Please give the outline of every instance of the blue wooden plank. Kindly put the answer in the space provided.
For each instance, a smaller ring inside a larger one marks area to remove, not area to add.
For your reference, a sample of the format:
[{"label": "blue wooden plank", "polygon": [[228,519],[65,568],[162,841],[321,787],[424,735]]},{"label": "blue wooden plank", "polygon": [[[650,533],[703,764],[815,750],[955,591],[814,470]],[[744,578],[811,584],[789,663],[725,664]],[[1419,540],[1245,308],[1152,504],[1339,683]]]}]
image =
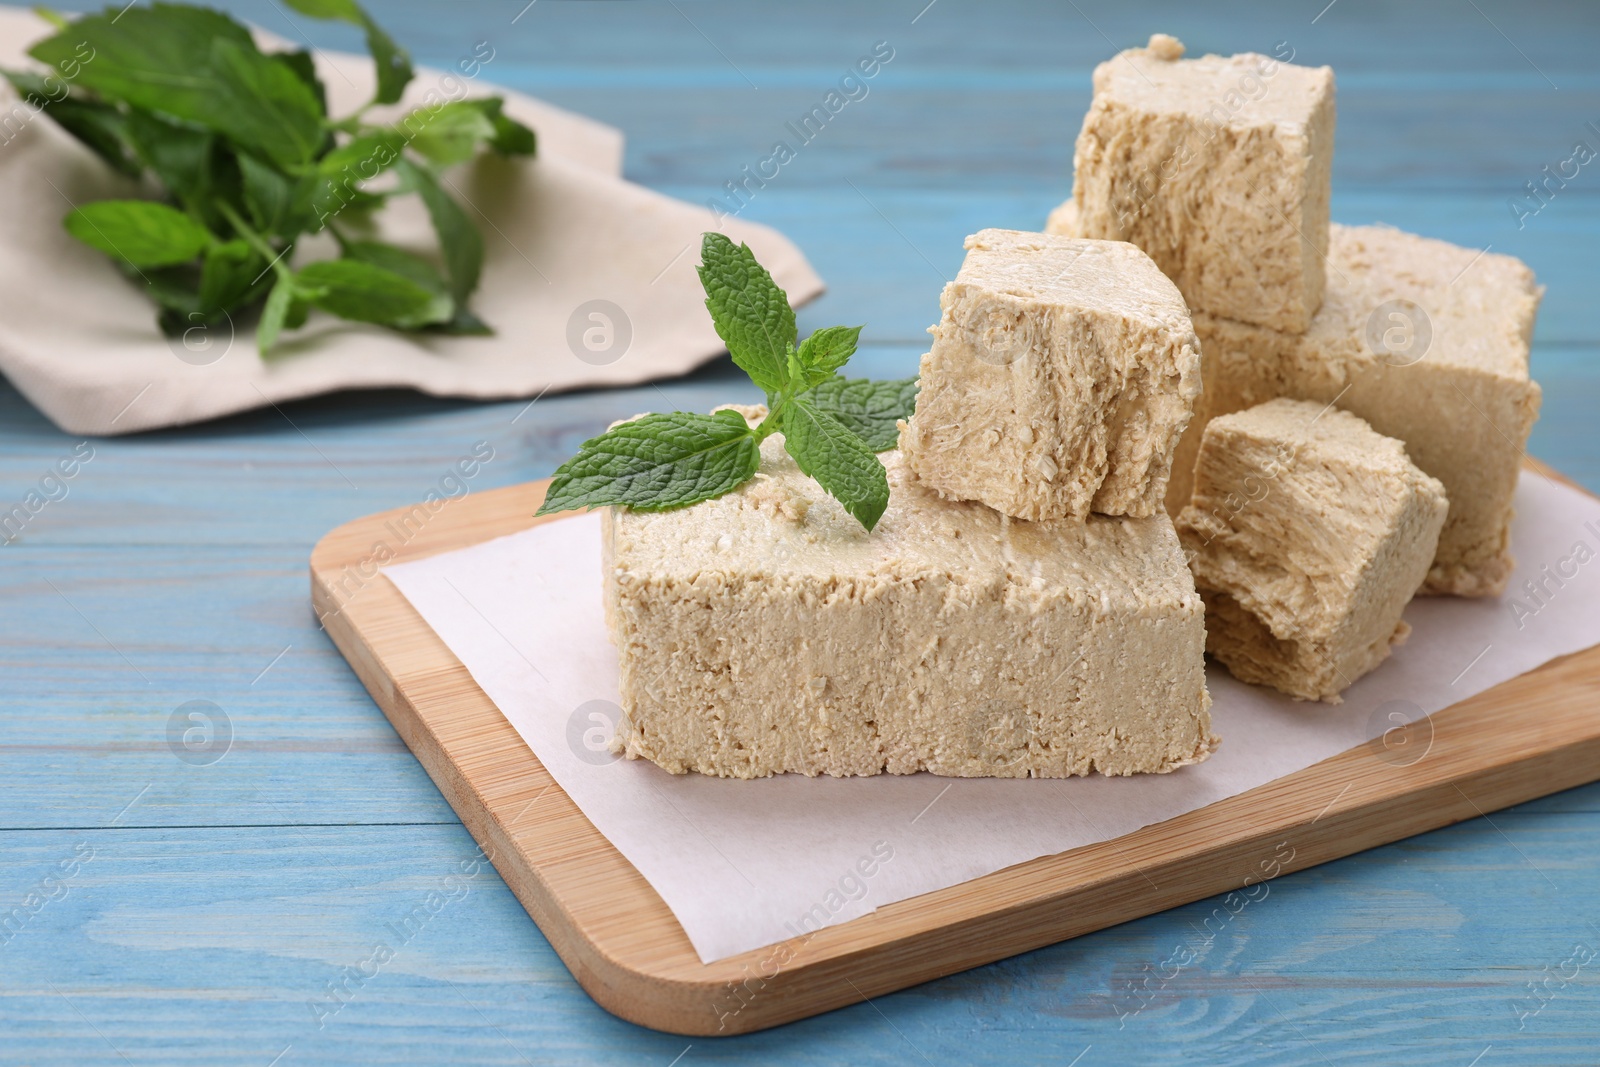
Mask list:
[{"label": "blue wooden plank", "polygon": [[[1066,1063],[1088,1046],[1097,1063],[1183,1064],[1466,1063],[1491,1045],[1503,1062],[1590,1065],[1600,1028],[1592,969],[1534,999],[1527,987],[1561,971],[1576,946],[1600,946],[1591,917],[1578,907],[1600,875],[1590,815],[1503,813],[1271,882],[1266,896],[1235,911],[1209,900],[768,1033],[719,1041],[654,1034],[607,1016],[583,995],[492,870],[473,873],[474,844],[459,826],[75,831],[9,834],[0,861],[0,902],[22,901],[52,876],[51,895],[0,946],[0,1022],[6,1062],[42,1064],[94,1062],[264,1064],[287,1049],[283,1064],[555,1063],[667,1062],[692,1045],[682,1063],[871,1064],[974,1062]],[[1529,920],[1511,922],[1491,901],[1512,902]],[[1181,967],[1169,961],[1184,948],[1196,957]]]},{"label": "blue wooden plank", "polygon": [[[1599,949],[1600,785],[1576,790],[1277,882],[1268,900],[1224,921],[1212,900],[749,1039],[695,1042],[646,1032],[606,1016],[581,993],[496,877],[488,874],[424,925],[373,978],[347,977],[473,849],[467,836],[309,617],[304,562],[314,538],[346,518],[415,500],[475,440],[497,447],[477,489],[541,476],[605,421],[653,407],[699,408],[753,394],[724,359],[691,378],[644,388],[546,398],[513,424],[523,404],[470,404],[389,392],[318,399],[263,413],[111,442],[0,556],[0,667],[7,703],[0,762],[0,1063],[441,1063],[773,1062],[786,1064],[940,1062],[1181,1063],[1594,1063],[1597,965],[1560,979],[1575,944]],[[488,76],[623,126],[629,175],[695,203],[712,196],[878,39],[892,41],[896,59],[745,211],[794,235],[833,287],[800,315],[802,328],[867,321],[861,373],[910,373],[965,234],[988,225],[1034,227],[1066,192],[1072,144],[1095,62],[1158,29],[1179,34],[1196,53],[1291,43],[1301,60],[1336,65],[1341,89],[1334,217],[1348,223],[1376,221],[1524,257],[1549,287],[1534,354],[1547,399],[1530,450],[1600,490],[1600,449],[1590,428],[1600,397],[1592,303],[1600,191],[1587,167],[1519,230],[1506,202],[1600,118],[1600,80],[1591,61],[1600,8],[1556,0],[1395,3],[957,3],[750,5],[693,0],[647,5],[397,0],[378,10],[423,61],[446,66],[482,39],[498,50]],[[0,503],[17,500],[74,444],[0,384]],[[217,763],[182,762],[167,743],[171,712],[190,699],[214,700],[230,717],[234,744]],[[96,850],[66,890],[11,932],[7,917],[82,845]],[[236,0],[223,5],[293,38],[281,4]],[[295,19],[313,42],[359,48],[355,30]],[[320,1030],[313,1004],[341,979],[357,991]],[[1162,979],[1175,948],[1206,934],[1199,960]]]},{"label": "blue wooden plank", "polygon": [[[1586,47],[1600,25],[1596,9],[1570,4],[1480,5],[1512,39],[1498,35],[1483,14],[1452,0],[1332,12],[1313,25],[1299,4],[1230,4],[1226,15],[1177,3],[1130,5],[985,4],[983,33],[970,33],[970,14],[948,4],[915,21],[896,7],[832,3],[782,10],[702,3],[589,10],[564,4],[536,7],[512,24],[524,4],[456,0],[443,31],[426,5],[390,5],[396,29],[421,43],[420,58],[447,68],[482,40],[496,51],[486,76],[624,126],[630,135],[629,174],[651,185],[693,185],[713,191],[787,135],[783,125],[816,105],[850,65],[881,39],[896,51],[891,62],[784,174],[784,182],[836,189],[844,176],[863,184],[947,188],[964,175],[992,188],[1015,188],[1070,173],[1071,143],[1089,98],[1091,70],[1116,47],[1139,44],[1155,29],[1179,34],[1194,52],[1293,49],[1297,61],[1332,64],[1339,74],[1341,123],[1335,177],[1339,187],[1477,187],[1510,196],[1571,148],[1589,121],[1600,118],[1600,84]],[[355,31],[290,17],[284,7],[252,0],[224,5],[294,39],[302,33],[331,47],[360,48]],[[664,39],[682,40],[684,48],[662,49]]]}]

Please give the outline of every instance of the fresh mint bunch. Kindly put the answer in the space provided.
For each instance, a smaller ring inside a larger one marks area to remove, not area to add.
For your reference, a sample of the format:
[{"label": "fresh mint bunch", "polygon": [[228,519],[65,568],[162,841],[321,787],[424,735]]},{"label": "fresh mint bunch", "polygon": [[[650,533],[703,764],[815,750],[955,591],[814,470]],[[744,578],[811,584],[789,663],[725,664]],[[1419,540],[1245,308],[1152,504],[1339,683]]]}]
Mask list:
[{"label": "fresh mint bunch", "polygon": [[[170,336],[261,308],[257,347],[267,354],[283,330],[301,326],[312,306],[346,319],[397,328],[469,335],[491,332],[467,307],[482,270],[483,236],[446,189],[442,171],[487,149],[508,157],[534,154],[534,132],[504,115],[502,97],[445,100],[440,93],[393,124],[368,123],[364,117],[372,106],[397,103],[414,74],[410,58],[353,0],[284,0],[306,16],[345,21],[363,29],[377,70],[375,98],[353,115],[334,121],[308,51],[262,52],[246,27],[218,11],[180,4],[116,7],[71,21],[43,11],[60,31],[28,50],[52,72],[0,72],[20,93],[124,176],[153,178],[166,191],[164,201],[108,200],[81,205],[65,218],[68,233],[110,256],[160,307],[158,322]],[[418,194],[438,234],[438,262],[368,238],[372,214],[394,196]],[[341,257],[294,269],[291,259],[303,235],[331,232]]]},{"label": "fresh mint bunch", "polygon": [[754,476],[760,464],[760,442],[778,431],[800,470],[814,479],[870,531],[882,515],[890,498],[886,472],[876,453],[896,447],[897,420],[911,417],[916,395],[916,379],[885,381],[843,379],[838,373],[855,351],[861,327],[833,327],[815,332],[797,346],[797,327],[786,295],[743,243],[737,246],[721,233],[706,233],[699,272],[715,327],[735,362],[767,396],[768,415],[753,429],[738,412],[651,414],[617,426],[583,443],[578,454],[557,470],[539,514],[618,504],[639,511],[664,511],[723,496]]}]

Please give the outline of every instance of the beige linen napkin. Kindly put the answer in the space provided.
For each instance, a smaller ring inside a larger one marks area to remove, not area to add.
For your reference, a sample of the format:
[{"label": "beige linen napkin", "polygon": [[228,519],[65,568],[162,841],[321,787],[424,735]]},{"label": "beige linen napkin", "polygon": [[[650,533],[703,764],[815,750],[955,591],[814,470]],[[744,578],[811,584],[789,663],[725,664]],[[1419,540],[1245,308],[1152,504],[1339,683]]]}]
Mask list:
[{"label": "beige linen napkin", "polygon": [[[74,204],[139,193],[40,113],[34,116],[7,88],[0,97],[0,372],[61,428],[79,434],[115,434],[192,422],[277,402],[346,388],[407,386],[442,397],[511,398],[585,386],[628,384],[685,373],[724,349],[709,322],[695,269],[701,231],[719,228],[710,212],[620,179],[621,133],[609,127],[479,80],[467,80],[472,95],[505,92],[508,112],[539,133],[539,157],[532,161],[479,160],[445,175],[485,235],[486,262],[473,309],[497,331],[493,337],[414,336],[315,315],[303,330],[288,334],[266,362],[255,352],[253,320],[170,340],[155,329],[153,304],[100,254],[67,236],[60,221]],[[797,305],[821,293],[822,283],[795,245],[769,228],[728,218],[719,227],[736,241],[746,241]],[[317,58],[334,115],[344,114],[370,97],[371,63],[363,57],[327,52]],[[414,198],[401,198],[381,213],[381,239],[427,253],[434,245],[426,214]],[[24,50],[50,29],[29,12],[0,8],[0,65],[30,66]],[[443,73],[421,69],[398,113],[441,85]],[[313,240],[297,251],[297,264],[332,254],[332,246]]]}]

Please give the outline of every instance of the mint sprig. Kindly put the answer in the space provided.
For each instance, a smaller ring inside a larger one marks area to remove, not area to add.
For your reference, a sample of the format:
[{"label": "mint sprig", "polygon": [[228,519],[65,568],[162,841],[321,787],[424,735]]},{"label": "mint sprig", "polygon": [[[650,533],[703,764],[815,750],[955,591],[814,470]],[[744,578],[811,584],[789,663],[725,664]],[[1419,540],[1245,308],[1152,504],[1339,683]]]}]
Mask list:
[{"label": "mint sprig", "polygon": [[869,531],[878,523],[890,500],[886,471],[875,453],[896,447],[897,420],[911,417],[916,395],[916,380],[880,381],[845,379],[837,374],[855,352],[861,327],[834,327],[817,331],[798,345],[794,315],[786,295],[748,249],[719,233],[706,233],[703,239],[700,275],[714,325],[734,361],[767,396],[768,413],[755,428],[731,409],[709,415],[681,412],[648,415],[617,426],[581,444],[578,454],[557,470],[538,515],[603,506],[622,506],[641,511],[664,511],[723,496],[754,476],[760,464],[760,442],[781,431],[785,447],[803,473],[814,479]]},{"label": "mint sprig", "polygon": [[[505,115],[500,97],[429,101],[391,124],[367,121],[368,107],[397,103],[414,74],[410,56],[353,0],[284,0],[301,14],[351,23],[364,31],[376,70],[376,91],[370,104],[344,119],[332,118],[309,51],[261,51],[247,28],[223,13],[185,4],[119,5],[72,21],[45,12],[59,32],[31,46],[29,55],[49,67],[49,73],[0,71],[16,90],[117,171],[132,178],[152,176],[164,191],[163,201],[111,200],[81,205],[64,220],[69,233],[107,255],[159,305],[158,324],[171,336],[261,309],[256,345],[264,355],[314,307],[353,321],[450,334],[483,334],[490,329],[467,308],[485,259],[482,235],[447,189],[440,172],[485,150],[512,157],[535,154],[535,133]],[[438,256],[427,258],[362,238],[370,229],[370,214],[396,196],[419,196],[438,236]],[[329,232],[340,246],[340,259],[294,269],[295,252],[303,236]]]}]

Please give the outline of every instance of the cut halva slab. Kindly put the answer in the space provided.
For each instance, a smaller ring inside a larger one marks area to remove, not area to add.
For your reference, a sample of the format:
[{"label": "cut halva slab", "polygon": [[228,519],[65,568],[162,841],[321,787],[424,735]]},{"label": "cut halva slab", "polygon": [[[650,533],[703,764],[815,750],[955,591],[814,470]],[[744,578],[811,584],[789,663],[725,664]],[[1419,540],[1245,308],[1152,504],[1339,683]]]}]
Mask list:
[{"label": "cut halva slab", "polygon": [[956,776],[1053,777],[1169,771],[1205,758],[1214,746],[1204,674],[1204,612],[1169,518],[1091,518],[1086,522],[1029,523],[1011,520],[979,504],[948,501],[914,482],[898,452],[883,453],[892,491],[888,509],[871,535],[796,467],[776,435],[763,443],[761,472],[737,491],[691,508],[651,514],[612,509],[604,518],[607,611],[620,658],[622,709],[615,746],[673,771],[747,778],[786,772],[838,775],[927,772]]},{"label": "cut halva slab", "polygon": [[1258,54],[1183,59],[1183,45],[1164,35],[1155,35],[1147,48],[1126,50],[1094,70],[1094,97],[1075,145],[1075,193],[1079,236],[1129,241],[1146,251],[1176,284],[1194,310],[1291,332],[1304,331],[1322,300],[1328,233],[1330,173],[1335,123],[1334,80],[1330,67],[1307,68]]},{"label": "cut halva slab", "polygon": [[1280,399],[1211,420],[1201,440],[1192,503],[1178,516],[1178,531],[1207,608],[1207,649],[1242,681],[1271,686],[1299,698],[1338,702],[1340,692],[1384,660],[1409,631],[1400,615],[1428,572],[1448,506],[1443,486],[1411,463],[1401,442],[1378,434],[1357,416],[1315,402]]},{"label": "cut halva slab", "polygon": [[1130,244],[990,229],[966,239],[967,256],[957,277],[941,294],[942,321],[930,330],[935,340],[922,361],[917,405],[900,441],[908,464],[922,482],[951,499],[980,501],[1010,516],[1033,520],[1083,517],[1091,512],[1146,517],[1161,510],[1175,446],[1200,388],[1198,346],[1182,297],[1148,257]]}]

